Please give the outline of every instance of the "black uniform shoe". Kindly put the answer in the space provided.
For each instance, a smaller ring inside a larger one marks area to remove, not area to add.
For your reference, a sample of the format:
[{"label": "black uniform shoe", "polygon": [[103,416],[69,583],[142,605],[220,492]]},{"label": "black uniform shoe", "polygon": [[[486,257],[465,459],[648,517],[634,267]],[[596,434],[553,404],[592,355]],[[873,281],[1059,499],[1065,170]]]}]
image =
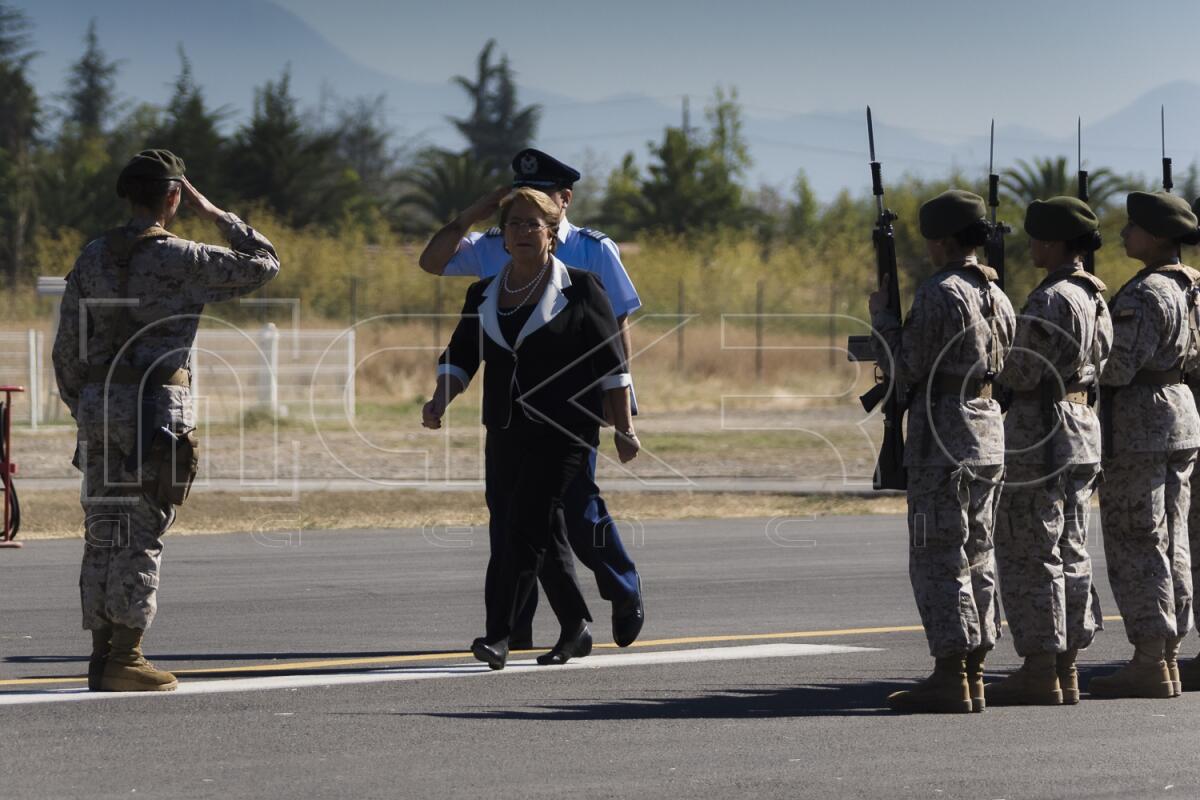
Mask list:
[{"label": "black uniform shoe", "polygon": [[580,658],[589,655],[592,650],[593,642],[589,629],[585,621],[581,621],[575,629],[569,633],[564,631],[555,646],[547,653],[537,658],[537,664],[542,665],[561,665],[566,663],[572,658]]},{"label": "black uniform shoe", "polygon": [[632,644],[638,637],[643,627],[645,616],[640,574],[637,578],[637,592],[635,597],[620,608],[614,605],[612,622],[613,638],[618,647],[626,647]]},{"label": "black uniform shoe", "polygon": [[476,659],[485,663],[493,670],[500,670],[504,668],[509,650],[509,644],[507,639],[501,639],[495,642],[489,643],[482,637],[472,641],[471,651]]}]

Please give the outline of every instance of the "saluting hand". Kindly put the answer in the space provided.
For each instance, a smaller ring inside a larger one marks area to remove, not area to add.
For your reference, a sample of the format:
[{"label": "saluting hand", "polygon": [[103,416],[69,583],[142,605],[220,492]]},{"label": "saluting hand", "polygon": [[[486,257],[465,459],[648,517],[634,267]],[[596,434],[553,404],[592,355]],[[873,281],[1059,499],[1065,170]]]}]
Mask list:
[{"label": "saluting hand", "polygon": [[224,213],[202,194],[185,177],[180,179],[183,198],[187,205],[200,216],[211,220],[215,220]]},{"label": "saluting hand", "polygon": [[489,218],[497,213],[500,201],[513,189],[507,185],[502,185],[477,200],[460,214],[460,220],[468,226]]}]

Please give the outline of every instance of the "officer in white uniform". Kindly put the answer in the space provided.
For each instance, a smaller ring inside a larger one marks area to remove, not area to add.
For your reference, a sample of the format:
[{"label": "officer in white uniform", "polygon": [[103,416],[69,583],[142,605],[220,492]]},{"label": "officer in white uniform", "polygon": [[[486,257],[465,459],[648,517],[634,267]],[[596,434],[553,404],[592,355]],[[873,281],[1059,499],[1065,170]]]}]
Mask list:
[{"label": "officer in white uniform", "polygon": [[[489,277],[497,275],[509,261],[500,228],[493,228],[484,233],[470,232],[470,228],[495,214],[500,200],[513,188],[528,186],[547,193],[565,212],[571,202],[573,185],[581,177],[578,171],[532,147],[517,154],[512,163],[514,174],[512,186],[504,186],[481,198],[435,234],[420,255],[420,267],[433,275]],[[640,579],[634,563],[624,547],[595,482],[596,455],[593,450],[586,470],[581,471],[565,500],[568,532],[572,548],[581,562],[595,573],[601,596],[612,603],[614,641],[623,648],[635,641],[645,621]],[[569,266],[597,273],[608,295],[619,325],[627,359],[632,352],[627,317],[642,304],[621,261],[617,245],[603,233],[571,224],[564,215],[558,230],[557,258]],[[519,616],[510,643],[513,650],[532,645],[531,623],[537,601],[536,590]],[[500,543],[493,532],[492,559],[498,558]]]}]

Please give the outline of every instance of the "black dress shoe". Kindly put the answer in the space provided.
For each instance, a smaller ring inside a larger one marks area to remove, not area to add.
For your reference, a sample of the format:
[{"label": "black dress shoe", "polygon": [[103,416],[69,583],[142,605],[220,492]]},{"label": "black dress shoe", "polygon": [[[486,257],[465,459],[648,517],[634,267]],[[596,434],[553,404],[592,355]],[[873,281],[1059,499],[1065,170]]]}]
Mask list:
[{"label": "black dress shoe", "polygon": [[538,665],[561,665],[566,663],[572,658],[580,658],[588,655],[592,652],[593,641],[587,623],[581,621],[577,627],[569,633],[564,631],[555,646],[547,653],[536,658]]},{"label": "black dress shoe", "polygon": [[501,639],[495,642],[489,643],[481,637],[472,641],[471,651],[476,659],[485,663],[493,670],[500,670],[504,668],[509,650],[508,639]]},{"label": "black dress shoe", "polygon": [[620,609],[614,606],[612,624],[614,642],[620,647],[626,647],[632,644],[638,637],[643,627],[645,616],[640,574],[637,579],[637,593],[635,598],[628,602]]}]

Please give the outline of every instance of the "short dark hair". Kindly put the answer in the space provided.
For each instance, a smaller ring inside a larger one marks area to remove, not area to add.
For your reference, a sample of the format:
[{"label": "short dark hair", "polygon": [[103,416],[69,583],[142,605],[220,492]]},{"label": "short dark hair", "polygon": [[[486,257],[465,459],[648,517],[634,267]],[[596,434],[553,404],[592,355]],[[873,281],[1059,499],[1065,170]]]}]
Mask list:
[{"label": "short dark hair", "polygon": [[1099,230],[1093,230],[1065,242],[1068,253],[1075,255],[1085,255],[1100,249],[1103,243],[1102,237]]},{"label": "short dark hair", "polygon": [[1194,246],[1200,244],[1200,228],[1176,238],[1177,243],[1184,245]]},{"label": "short dark hair", "polygon": [[975,248],[985,245],[991,233],[992,229],[991,223],[984,217],[973,222],[953,235],[953,239],[963,248]]},{"label": "short dark hair", "polygon": [[179,182],[173,180],[153,179],[130,179],[126,187],[126,195],[132,205],[155,210],[161,208],[165,202],[172,186]]}]

